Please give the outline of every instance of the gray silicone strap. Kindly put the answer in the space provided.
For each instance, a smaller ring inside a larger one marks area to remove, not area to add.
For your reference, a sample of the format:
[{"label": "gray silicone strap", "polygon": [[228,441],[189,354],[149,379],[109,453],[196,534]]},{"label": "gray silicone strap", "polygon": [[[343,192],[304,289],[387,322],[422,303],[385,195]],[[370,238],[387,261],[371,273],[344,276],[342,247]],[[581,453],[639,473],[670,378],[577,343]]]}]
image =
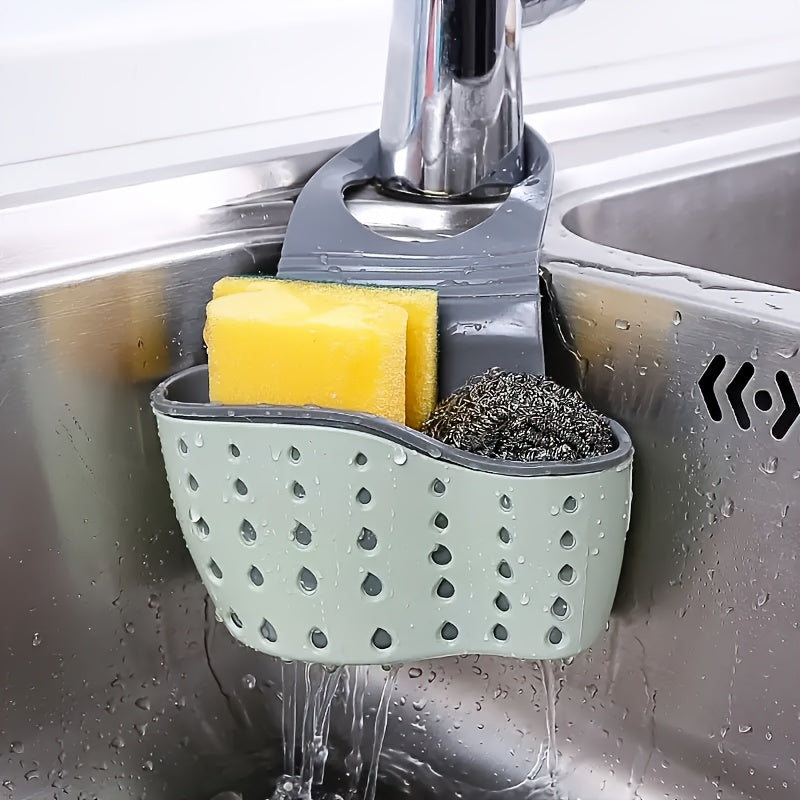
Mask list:
[{"label": "gray silicone strap", "polygon": [[398,241],[381,236],[360,224],[349,212],[342,197],[345,187],[374,179],[378,168],[378,133],[371,133],[328,161],[306,184],[291,215],[278,269],[279,277],[331,282],[435,287],[439,294],[440,396],[446,396],[475,375],[491,367],[537,374],[545,372],[540,323],[539,253],[553,182],[553,160],[547,144],[531,129],[525,129],[525,151],[529,170],[527,179],[515,187],[490,218],[461,234],[431,242]]}]

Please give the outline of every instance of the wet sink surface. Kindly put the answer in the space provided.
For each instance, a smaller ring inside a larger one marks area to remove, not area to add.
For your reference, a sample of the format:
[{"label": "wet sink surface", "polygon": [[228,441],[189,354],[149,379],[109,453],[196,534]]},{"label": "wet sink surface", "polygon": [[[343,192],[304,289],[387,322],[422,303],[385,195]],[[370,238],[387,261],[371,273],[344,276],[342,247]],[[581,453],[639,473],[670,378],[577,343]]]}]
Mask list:
[{"label": "wet sink surface", "polygon": [[[622,581],[608,630],[591,650],[544,673],[540,665],[497,658],[456,658],[402,666],[391,699],[382,772],[386,796],[526,799],[546,795],[575,800],[796,800],[799,794],[800,715],[793,665],[800,662],[800,444],[800,305],[796,266],[799,128],[793,106],[764,109],[757,99],[778,86],[772,75],[730,84],[731,109],[706,117],[609,130],[555,143],[559,174],[545,242],[545,277],[552,300],[547,332],[549,369],[626,426],[637,447],[633,516]],[[147,394],[160,377],[203,360],[202,324],[211,284],[225,274],[273,271],[293,198],[309,174],[332,153],[319,151],[289,158],[267,153],[249,163],[0,209],[0,473],[0,503],[7,512],[0,543],[4,579],[0,585],[0,664],[5,679],[0,705],[0,798],[197,798],[240,787],[253,800],[270,792],[281,763],[281,665],[236,645],[216,620],[176,529]],[[352,732],[341,699],[331,719],[331,770],[342,771]],[[378,700],[383,672],[374,670],[365,702],[368,720]],[[536,766],[549,750],[555,786],[542,788]],[[696,85],[671,98],[677,114],[698,99]],[[800,69],[787,67],[786,86],[800,87]],[[717,102],[718,85],[701,102]]]}]

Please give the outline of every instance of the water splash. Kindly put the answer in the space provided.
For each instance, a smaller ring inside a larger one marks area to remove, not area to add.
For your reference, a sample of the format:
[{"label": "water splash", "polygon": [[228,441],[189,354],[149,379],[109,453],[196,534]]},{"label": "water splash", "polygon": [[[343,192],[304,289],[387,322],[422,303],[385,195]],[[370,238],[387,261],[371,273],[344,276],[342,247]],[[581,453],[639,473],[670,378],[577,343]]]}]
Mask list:
[{"label": "water splash", "polygon": [[297,664],[293,662],[282,662],[281,669],[282,730],[284,775],[291,775],[294,771],[296,744],[296,710],[297,688]]},{"label": "water splash", "polygon": [[538,662],[545,695],[545,708],[547,735],[547,739],[545,751],[546,769],[551,781],[555,784],[556,777],[558,770],[558,755],[556,717],[556,707],[558,696],[560,691],[554,665],[552,661],[543,660]]},{"label": "water splash", "polygon": [[372,755],[364,796],[364,800],[374,800],[377,782],[379,763],[388,721],[388,712],[391,693],[396,683],[399,667],[394,665],[386,674],[378,706],[376,711]]},{"label": "water splash", "polygon": [[311,787],[322,783],[328,752],[328,742],[324,733],[328,727],[327,723],[335,693],[343,673],[342,667],[328,668],[305,664],[306,696],[304,706],[301,740],[302,756],[300,774],[303,798],[311,798]]},{"label": "water splash", "polygon": [[[360,790],[364,768],[363,742],[364,720],[364,704],[369,675],[367,667],[325,667],[320,665],[283,662],[281,670],[281,694],[284,773],[278,781],[271,800],[312,800],[315,788],[323,785],[328,755],[328,745],[332,707],[337,696],[343,693],[345,710],[350,716],[350,749],[345,758],[345,769],[348,783],[346,800],[374,800],[377,786],[379,763],[387,726],[391,693],[400,667],[392,667],[384,673],[384,681],[374,720],[371,756],[363,795]],[[323,791],[322,796],[336,800],[342,798]],[[300,700],[302,691],[302,712]]]},{"label": "water splash", "polygon": [[348,781],[347,796],[348,800],[355,800],[360,782],[363,766],[362,746],[364,723],[364,701],[368,678],[367,668],[363,666],[356,666],[353,673],[350,709],[351,718],[350,739],[350,749],[345,759],[345,769]]}]

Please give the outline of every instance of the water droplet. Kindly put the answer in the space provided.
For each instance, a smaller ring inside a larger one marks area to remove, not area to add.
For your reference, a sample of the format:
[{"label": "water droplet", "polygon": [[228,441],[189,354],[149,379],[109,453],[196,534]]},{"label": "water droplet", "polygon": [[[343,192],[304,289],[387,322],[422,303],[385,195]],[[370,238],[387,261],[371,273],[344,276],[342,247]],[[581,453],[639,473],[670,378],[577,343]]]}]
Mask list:
[{"label": "water droplet", "polygon": [[726,498],[723,502],[721,508],[721,512],[723,517],[730,518],[733,514],[735,510],[735,505],[734,500],[730,498]]},{"label": "water droplet", "polygon": [[151,708],[151,700],[147,697],[142,697],[135,700],[135,706],[140,709],[148,712]]},{"label": "water droplet", "polygon": [[24,753],[24,744],[20,741],[12,741],[10,747],[10,752],[16,754],[20,754]]},{"label": "water droplet", "polygon": [[741,722],[738,726],[738,731],[741,733],[747,733],[752,732],[753,729],[751,725],[747,724],[741,724]]},{"label": "water droplet", "polygon": [[122,750],[125,746],[125,740],[121,737],[117,736],[112,739],[110,743],[111,747],[117,750]]},{"label": "water droplet", "polygon": [[421,677],[422,673],[422,669],[418,667],[411,667],[408,671],[409,678],[414,679]]},{"label": "water droplet", "polygon": [[676,310],[673,314],[672,321],[673,325],[677,326],[681,324],[682,320],[682,315],[680,311]]},{"label": "water droplet", "polygon": [[255,676],[251,674],[245,674],[242,679],[243,686],[248,690],[252,690],[256,687],[257,683]]},{"label": "water droplet", "polygon": [[194,441],[196,447],[202,447],[204,443],[202,433],[198,432],[195,436]]},{"label": "water droplet", "polygon": [[796,356],[800,351],[800,347],[796,346],[791,346],[777,350],[777,355],[782,358],[786,359],[790,359]]},{"label": "water droplet", "polygon": [[525,593],[522,593],[519,601],[521,606],[526,606],[530,603],[530,598],[529,594]]},{"label": "water droplet", "polygon": [[768,601],[770,597],[769,591],[762,590],[759,594],[756,600],[756,607],[759,608],[763,607]]},{"label": "water droplet", "polygon": [[765,474],[774,474],[777,470],[779,462],[778,457],[773,457],[759,465],[759,469]]},{"label": "water droplet", "polygon": [[39,633],[35,632],[32,639],[32,646],[34,647],[38,647],[41,643],[41,638]]},{"label": "water droplet", "polygon": [[615,327],[620,330],[629,330],[631,326],[629,321],[624,319],[616,319],[615,323]]},{"label": "water droplet", "polygon": [[143,763],[142,768],[145,771],[152,771],[153,769],[153,762],[150,760],[148,760]]},{"label": "water droplet", "polygon": [[400,465],[404,465],[408,459],[408,455],[405,449],[399,448],[394,451],[393,456],[393,460],[395,464]]}]

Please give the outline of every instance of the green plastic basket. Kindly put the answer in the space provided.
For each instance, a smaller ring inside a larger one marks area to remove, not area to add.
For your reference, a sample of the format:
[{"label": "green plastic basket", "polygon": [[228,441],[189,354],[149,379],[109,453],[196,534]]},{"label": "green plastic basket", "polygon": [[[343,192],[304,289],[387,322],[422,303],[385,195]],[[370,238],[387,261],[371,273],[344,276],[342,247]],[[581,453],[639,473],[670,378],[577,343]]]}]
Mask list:
[{"label": "green plastic basket", "polygon": [[248,646],[279,658],[329,664],[384,664],[470,653],[541,659],[563,658],[584,650],[601,633],[610,613],[620,573],[631,499],[632,443],[622,427],[612,422],[617,446],[612,454],[579,462],[524,464],[488,459],[451,448],[408,428],[372,416],[321,409],[266,406],[234,407],[209,404],[207,367],[184,371],[161,384],[151,395],[176,514],[200,576],[232,636]]}]

